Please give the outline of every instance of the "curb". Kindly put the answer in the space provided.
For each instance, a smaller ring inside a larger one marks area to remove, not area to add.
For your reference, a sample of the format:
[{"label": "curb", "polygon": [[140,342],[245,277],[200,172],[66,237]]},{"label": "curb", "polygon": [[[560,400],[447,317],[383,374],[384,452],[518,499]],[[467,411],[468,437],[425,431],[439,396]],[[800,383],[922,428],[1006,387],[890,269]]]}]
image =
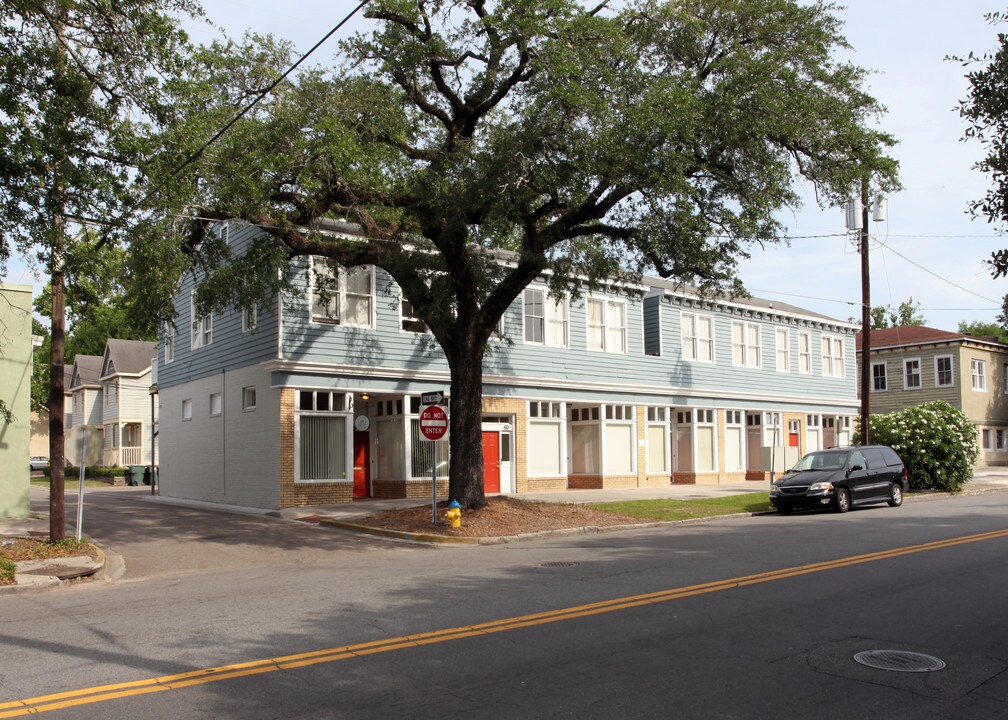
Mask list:
[{"label": "curb", "polygon": [[368,526],[326,518],[319,519],[319,524],[369,535],[432,544],[479,545],[496,545],[543,538],[608,533],[661,527],[695,525],[721,520],[773,514],[772,511],[746,513],[735,513],[683,520],[653,521],[607,526],[586,526],[548,530],[504,536],[471,537],[465,536],[449,536],[430,533],[415,533]]},{"label": "curb", "polygon": [[[106,552],[92,541],[88,541],[97,552],[98,558],[94,559],[89,556],[71,556],[75,557],[86,557],[91,562],[91,566],[81,567],[80,571],[61,579],[57,576],[29,575],[19,572],[15,572],[15,583],[11,585],[0,586],[0,595],[43,590],[62,585],[66,585],[73,580],[94,576],[105,567],[106,559]],[[41,562],[39,561],[23,561],[16,564],[20,566],[27,562]],[[58,558],[46,562],[59,562]],[[33,579],[27,581],[25,577]]]}]

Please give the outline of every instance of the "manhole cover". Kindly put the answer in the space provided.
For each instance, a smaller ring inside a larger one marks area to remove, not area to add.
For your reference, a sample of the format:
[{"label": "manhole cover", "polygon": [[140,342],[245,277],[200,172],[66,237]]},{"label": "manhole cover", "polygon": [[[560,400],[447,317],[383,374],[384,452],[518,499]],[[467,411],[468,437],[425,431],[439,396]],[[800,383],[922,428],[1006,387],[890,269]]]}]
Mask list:
[{"label": "manhole cover", "polygon": [[579,565],[577,562],[569,561],[551,561],[539,564],[539,567],[548,568],[554,568],[571,567]]},{"label": "manhole cover", "polygon": [[945,662],[938,658],[931,656],[912,652],[891,650],[861,651],[854,656],[855,661],[863,665],[884,670],[902,672],[929,672],[941,670],[946,666]]}]

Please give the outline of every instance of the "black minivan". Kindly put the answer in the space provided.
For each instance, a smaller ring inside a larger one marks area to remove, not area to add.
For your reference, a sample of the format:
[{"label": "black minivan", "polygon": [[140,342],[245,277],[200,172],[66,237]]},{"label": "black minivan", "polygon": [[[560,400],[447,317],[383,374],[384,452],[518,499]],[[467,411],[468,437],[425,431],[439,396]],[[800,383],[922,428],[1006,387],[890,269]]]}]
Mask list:
[{"label": "black minivan", "polygon": [[855,506],[886,502],[893,507],[900,506],[908,486],[908,474],[904,463],[893,449],[885,446],[856,446],[816,451],[805,455],[795,466],[773,482],[770,491],[770,501],[779,513],[786,514],[795,509],[813,509],[831,507],[842,514]]}]

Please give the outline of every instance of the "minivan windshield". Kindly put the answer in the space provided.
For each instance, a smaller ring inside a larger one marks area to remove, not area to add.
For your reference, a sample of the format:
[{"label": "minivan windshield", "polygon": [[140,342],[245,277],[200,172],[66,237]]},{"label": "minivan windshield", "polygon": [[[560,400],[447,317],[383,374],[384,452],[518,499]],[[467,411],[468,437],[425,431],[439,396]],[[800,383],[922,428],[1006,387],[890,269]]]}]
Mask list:
[{"label": "minivan windshield", "polygon": [[814,470],[836,470],[844,468],[848,453],[845,449],[837,451],[819,451],[807,454],[792,468],[791,472],[798,472]]}]

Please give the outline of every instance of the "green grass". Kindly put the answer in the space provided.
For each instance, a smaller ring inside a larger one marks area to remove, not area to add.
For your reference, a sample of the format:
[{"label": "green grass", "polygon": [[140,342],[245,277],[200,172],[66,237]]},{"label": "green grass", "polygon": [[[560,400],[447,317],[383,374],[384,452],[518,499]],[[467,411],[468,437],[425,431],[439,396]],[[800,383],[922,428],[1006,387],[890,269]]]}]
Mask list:
[{"label": "green grass", "polygon": [[602,503],[592,504],[594,508],[638,518],[646,518],[661,521],[671,521],[700,518],[731,514],[768,511],[772,509],[766,492],[756,492],[745,494],[708,498],[685,500],[663,499]]},{"label": "green grass", "polygon": [[0,585],[13,584],[15,577],[16,565],[13,561],[0,557]]},{"label": "green grass", "polygon": [[[111,483],[98,480],[89,479],[85,477],[85,487],[112,487]],[[72,489],[79,486],[79,476],[72,477],[68,476],[64,480],[64,485],[65,489]],[[50,481],[49,477],[31,478],[31,484],[37,486],[49,488]]]}]

